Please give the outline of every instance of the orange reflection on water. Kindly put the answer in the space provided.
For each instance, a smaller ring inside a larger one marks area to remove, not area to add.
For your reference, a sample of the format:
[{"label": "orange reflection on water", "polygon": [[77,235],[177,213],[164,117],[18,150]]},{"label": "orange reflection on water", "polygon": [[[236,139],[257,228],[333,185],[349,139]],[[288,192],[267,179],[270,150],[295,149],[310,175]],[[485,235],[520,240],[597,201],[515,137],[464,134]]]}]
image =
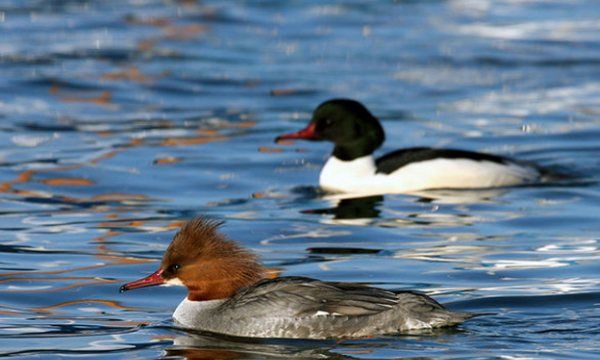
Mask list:
[{"label": "orange reflection on water", "polygon": [[164,156],[154,159],[153,164],[156,165],[165,165],[174,164],[178,163],[182,161],[182,158],[170,156]]},{"label": "orange reflection on water", "polygon": [[[138,310],[138,308],[121,305],[119,302],[105,299],[78,299],[80,300],[75,300],[60,302],[49,306],[35,307],[31,308],[31,311],[37,313],[55,317],[64,309],[69,307],[82,305],[86,307],[95,304],[121,311],[134,311]],[[110,326],[136,327],[145,326],[151,324],[146,321],[120,320],[110,319]]]},{"label": "orange reflection on water", "polygon": [[270,91],[270,95],[273,96],[283,96],[296,95],[299,91],[300,90],[289,88],[285,88],[281,89],[274,89]]},{"label": "orange reflection on water", "polygon": [[96,195],[89,198],[93,201],[116,202],[139,201],[147,201],[150,199],[145,195],[141,194],[127,193],[119,193],[115,192],[113,193],[108,193]]},{"label": "orange reflection on water", "polygon": [[231,138],[223,135],[203,136],[202,135],[196,137],[174,138],[168,138],[162,141],[160,145],[163,146],[188,146],[208,143],[220,141],[225,141]]},{"label": "orange reflection on water", "polygon": [[95,96],[86,97],[76,96],[61,96],[59,99],[60,101],[70,103],[88,103],[105,106],[111,105],[115,106],[112,102],[112,94],[108,91],[102,91],[101,93]]},{"label": "orange reflection on water", "polygon": [[138,42],[136,47],[138,51],[143,52],[148,52],[154,49],[158,41],[157,39],[145,39]]},{"label": "orange reflection on water", "polygon": [[17,177],[13,180],[9,182],[5,182],[0,184],[0,192],[6,192],[13,191],[13,185],[16,184],[25,183],[30,181],[32,177],[35,172],[34,170],[25,170],[17,175]]},{"label": "orange reflection on water", "polygon": [[242,121],[234,123],[228,124],[227,128],[234,128],[245,129],[253,127],[256,125],[256,121],[250,120],[244,120],[246,121]]},{"label": "orange reflection on water", "polygon": [[50,179],[45,179],[40,182],[44,184],[51,186],[89,186],[94,185],[94,182],[88,179],[82,178],[48,178]]},{"label": "orange reflection on water", "polygon": [[272,147],[266,146],[260,146],[257,150],[261,153],[282,153],[284,150],[281,148]]},{"label": "orange reflection on water", "polygon": [[22,316],[22,314],[20,311],[12,310],[0,310],[0,315],[9,316]]},{"label": "orange reflection on water", "polygon": [[189,24],[187,25],[172,25],[164,27],[163,30],[164,38],[171,40],[190,40],[199,35],[208,32],[208,26],[201,24]]},{"label": "orange reflection on water", "polygon": [[34,170],[25,170],[17,175],[17,176],[13,181],[13,183],[25,183],[30,181],[32,177],[35,172]]},{"label": "orange reflection on water", "polygon": [[176,220],[168,223],[165,227],[166,230],[175,230],[181,228],[181,226],[187,222],[186,220]]},{"label": "orange reflection on water", "polygon": [[131,65],[125,69],[106,73],[102,77],[102,79],[116,81],[121,80],[125,80],[140,83],[150,83],[155,80],[155,79],[148,76],[142,73],[136,66]]},{"label": "orange reflection on water", "polygon": [[116,301],[100,299],[79,299],[81,300],[76,300],[61,302],[53,305],[33,308],[34,311],[41,312],[53,312],[55,310],[69,306],[85,304],[85,305],[92,304],[100,304],[112,308],[119,310],[129,310],[132,308],[121,305]]}]

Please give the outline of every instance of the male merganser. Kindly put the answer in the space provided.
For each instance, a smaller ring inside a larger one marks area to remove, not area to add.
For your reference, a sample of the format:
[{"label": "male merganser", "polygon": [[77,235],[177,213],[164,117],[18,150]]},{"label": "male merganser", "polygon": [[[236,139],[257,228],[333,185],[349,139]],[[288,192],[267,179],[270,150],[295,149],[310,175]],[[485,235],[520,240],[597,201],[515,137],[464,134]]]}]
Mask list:
[{"label": "male merganser", "polygon": [[335,99],[324,102],[317,107],[308,126],[297,132],[276,137],[276,142],[287,139],[326,140],[335,144],[332,154],[321,171],[319,182],[321,187],[326,191],[367,194],[403,193],[429,189],[464,189],[500,187],[526,184],[538,181],[542,175],[541,170],[532,165],[521,163],[502,156],[452,149],[439,149],[420,147],[397,150],[374,160],[373,152],[383,144],[385,138],[384,131],[379,121],[359,102],[347,99]]},{"label": "male merganser", "polygon": [[281,277],[269,280],[267,270],[259,264],[255,256],[221,234],[216,230],[221,223],[200,217],[186,223],[175,236],[164,255],[159,269],[147,277],[122,286],[121,291],[163,284],[184,285],[188,290],[188,296],[178,306],[173,315],[175,322],[183,327],[237,336],[268,338],[355,338],[456,325],[474,316],[474,314],[450,311],[428,296],[410,291],[391,291],[355,283],[328,282],[302,277]]}]

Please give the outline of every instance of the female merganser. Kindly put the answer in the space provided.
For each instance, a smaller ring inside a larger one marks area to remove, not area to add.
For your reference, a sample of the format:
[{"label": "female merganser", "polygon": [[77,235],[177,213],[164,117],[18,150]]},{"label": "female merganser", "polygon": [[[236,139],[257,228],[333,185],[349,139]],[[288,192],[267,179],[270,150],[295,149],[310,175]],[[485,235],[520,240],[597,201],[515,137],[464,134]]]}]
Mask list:
[{"label": "female merganser", "polygon": [[359,102],[347,99],[335,99],[324,102],[317,107],[308,126],[297,132],[276,137],[276,142],[287,139],[326,140],[335,144],[332,156],[328,159],[321,172],[319,182],[321,187],[326,191],[366,194],[403,193],[429,189],[451,189],[486,188],[519,185],[535,182],[541,178],[543,172],[534,166],[521,163],[505,157],[461,150],[419,147],[397,150],[374,160],[373,152],[383,144],[385,138],[384,131],[379,121]]},{"label": "female merganser", "polygon": [[183,327],[237,336],[268,338],[355,338],[456,325],[475,315],[450,311],[428,296],[410,291],[391,291],[355,283],[326,282],[304,277],[281,277],[269,280],[268,271],[259,264],[256,257],[216,230],[221,223],[199,217],[185,224],[175,236],[163,257],[160,268],[148,277],[122,285],[121,291],[163,284],[184,285],[188,290],[187,298],[182,301],[173,314],[174,321]]}]

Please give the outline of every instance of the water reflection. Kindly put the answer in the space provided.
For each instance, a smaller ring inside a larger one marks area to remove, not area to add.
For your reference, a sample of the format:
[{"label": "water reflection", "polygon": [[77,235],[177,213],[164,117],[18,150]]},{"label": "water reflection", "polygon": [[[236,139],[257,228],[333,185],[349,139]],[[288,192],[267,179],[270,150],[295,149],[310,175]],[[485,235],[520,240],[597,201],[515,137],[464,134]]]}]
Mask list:
[{"label": "water reflection", "polygon": [[[469,214],[469,210],[463,208],[462,212],[442,213],[437,211],[441,205],[472,205],[494,203],[498,203],[500,197],[510,190],[508,189],[482,189],[480,190],[436,190],[422,191],[405,195],[382,195],[358,197],[354,194],[333,194],[317,195],[317,199],[321,199],[330,204],[331,207],[301,210],[302,214],[312,214],[321,216],[320,222],[325,224],[352,225],[366,226],[373,225],[392,227],[407,226],[449,226],[468,225],[473,223],[477,217]],[[395,199],[399,197],[407,201],[425,204],[432,204],[430,211],[413,213],[394,210]],[[385,203],[385,197],[392,198],[389,205]]]},{"label": "water reflection", "polygon": [[291,358],[306,359],[310,358],[333,359],[350,359],[350,357],[330,352],[336,345],[336,341],[312,341],[300,340],[296,341],[269,339],[236,338],[215,334],[206,334],[189,332],[175,337],[173,341],[173,347],[169,347],[165,350],[167,357],[183,357],[190,360],[195,359],[280,359]]},{"label": "water reflection", "polygon": [[335,202],[334,206],[330,208],[313,209],[309,210],[304,210],[301,212],[307,214],[332,215],[334,220],[373,218],[378,217],[381,211],[376,209],[383,200],[383,196],[370,196],[368,197],[344,198],[337,200],[325,197],[325,199],[329,200],[333,203]]},{"label": "water reflection", "polygon": [[443,204],[451,204],[455,205],[460,204],[471,204],[492,203],[499,202],[499,198],[511,190],[508,188],[495,188],[493,189],[458,190],[447,190],[442,189],[438,190],[433,190],[414,192],[410,194],[419,198],[417,201],[426,203]]},{"label": "water reflection", "polygon": [[[444,347],[451,343],[451,338],[464,334],[464,330],[457,328],[438,328],[401,335],[367,339],[337,340],[305,340],[283,339],[259,339],[232,337],[218,334],[190,331],[178,329],[172,345],[165,349],[166,357],[183,357],[187,359],[238,359],[242,358],[273,359],[291,358],[306,359],[358,359],[366,356],[379,358],[393,348],[394,358],[401,358],[417,356],[422,359],[437,358],[432,352],[428,356],[418,352],[427,349],[432,350],[432,346],[440,346],[440,355]],[[410,344],[421,341],[430,345],[421,348],[416,347]]]}]

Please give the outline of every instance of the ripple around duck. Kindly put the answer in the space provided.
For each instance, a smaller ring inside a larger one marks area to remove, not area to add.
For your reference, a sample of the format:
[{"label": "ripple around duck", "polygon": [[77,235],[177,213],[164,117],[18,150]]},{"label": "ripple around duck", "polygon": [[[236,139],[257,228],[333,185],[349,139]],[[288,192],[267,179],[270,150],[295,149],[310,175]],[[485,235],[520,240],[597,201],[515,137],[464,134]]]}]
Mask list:
[{"label": "ripple around duck", "polygon": [[[599,128],[597,2],[497,1],[304,2],[126,1],[8,1],[0,3],[0,237],[0,357],[186,358],[470,358],[596,358],[600,342],[598,275]],[[456,310],[487,313],[458,327],[422,333],[335,342],[244,339],[177,329],[169,317],[186,290],[160,287],[119,295],[119,285],[153,272],[174,233],[183,221],[199,214],[227,220],[222,231],[258,253],[267,266],[284,275],[302,275],[336,281],[359,281],[387,288],[422,290]],[[272,143],[276,135],[303,128],[317,104],[330,97],[353,97],[365,103],[382,121],[388,138],[378,155],[404,145],[462,148],[511,156],[572,176],[539,185],[480,191],[434,191],[358,198],[324,193],[317,188],[318,173],[331,144],[298,142],[286,146]]]}]

